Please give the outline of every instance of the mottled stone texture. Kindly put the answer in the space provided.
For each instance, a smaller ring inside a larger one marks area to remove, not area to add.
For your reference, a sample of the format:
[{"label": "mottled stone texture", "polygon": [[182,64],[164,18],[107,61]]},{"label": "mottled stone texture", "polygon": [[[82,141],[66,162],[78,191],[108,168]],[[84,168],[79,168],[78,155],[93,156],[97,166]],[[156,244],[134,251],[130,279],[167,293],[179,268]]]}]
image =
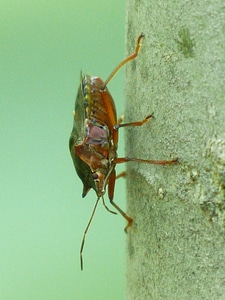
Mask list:
[{"label": "mottled stone texture", "polygon": [[225,115],[225,5],[223,0],[217,1],[171,1],[133,0],[127,1],[126,38],[127,55],[133,52],[138,35],[143,31],[145,35],[138,58],[126,66],[125,94],[126,99],[125,122],[141,120],[147,115],[154,112],[155,119],[140,127],[126,129],[126,152],[127,156],[149,159],[166,159],[179,158],[180,165],[160,166],[132,163],[127,163],[127,193],[128,213],[135,220],[127,235],[127,299],[141,300],[148,299],[225,299]]}]

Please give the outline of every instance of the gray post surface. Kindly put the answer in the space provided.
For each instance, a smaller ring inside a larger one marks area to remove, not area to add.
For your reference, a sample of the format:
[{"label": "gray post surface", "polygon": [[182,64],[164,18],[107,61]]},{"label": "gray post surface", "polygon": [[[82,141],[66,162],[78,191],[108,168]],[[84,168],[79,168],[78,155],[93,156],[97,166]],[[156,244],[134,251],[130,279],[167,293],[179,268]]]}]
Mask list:
[{"label": "gray post surface", "polygon": [[155,118],[140,127],[131,127],[126,129],[126,156],[153,160],[179,158],[179,165],[159,166],[128,162],[127,167],[127,189],[128,213],[135,221],[127,236],[127,299],[141,300],[150,299],[225,299],[225,235],[224,231],[225,219],[225,8],[224,1],[167,1],[138,0],[127,1],[126,40],[127,54],[132,54],[138,36],[142,31],[145,35],[138,58],[126,65],[125,95],[126,99],[125,122],[138,121],[154,111]]}]

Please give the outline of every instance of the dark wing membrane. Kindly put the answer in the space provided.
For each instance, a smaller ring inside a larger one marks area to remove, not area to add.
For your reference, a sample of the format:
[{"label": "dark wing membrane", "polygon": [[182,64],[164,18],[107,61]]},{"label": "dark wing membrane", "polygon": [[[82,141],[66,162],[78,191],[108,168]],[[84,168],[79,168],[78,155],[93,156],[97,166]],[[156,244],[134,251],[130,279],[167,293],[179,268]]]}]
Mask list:
[{"label": "dark wing membrane", "polygon": [[91,170],[89,166],[76,155],[75,150],[75,146],[83,142],[85,134],[84,122],[85,118],[84,113],[84,99],[82,90],[81,85],[80,85],[75,103],[75,110],[73,127],[69,141],[69,145],[70,151],[76,171],[78,175],[83,183],[83,190],[82,197],[85,197],[89,190],[92,188],[96,190],[95,184],[93,179]]}]

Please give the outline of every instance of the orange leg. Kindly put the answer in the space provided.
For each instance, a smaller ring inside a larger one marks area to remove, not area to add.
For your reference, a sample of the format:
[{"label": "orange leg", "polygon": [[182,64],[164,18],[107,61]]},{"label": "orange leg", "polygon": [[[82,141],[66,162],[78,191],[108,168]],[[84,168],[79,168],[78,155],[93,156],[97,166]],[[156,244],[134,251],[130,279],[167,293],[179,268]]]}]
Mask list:
[{"label": "orange leg", "polygon": [[144,36],[142,33],[138,38],[136,46],[135,52],[123,60],[113,71],[106,80],[103,85],[101,89],[103,91],[109,82],[111,80],[121,67],[122,67],[128,62],[136,58],[139,52],[141,45],[141,40]]},{"label": "orange leg", "polygon": [[113,200],[110,200],[110,202],[120,213],[127,221],[128,222],[125,228],[124,229],[124,230],[127,234],[127,231],[128,227],[132,226],[133,221],[134,220],[130,217],[121,209],[120,208]]},{"label": "orange leg", "polygon": [[[113,170],[109,178],[108,187],[108,194],[111,205],[115,207],[119,212],[127,221],[128,222],[127,225],[124,230],[127,232],[127,228],[131,226],[133,221],[132,218],[127,215],[113,200],[114,193],[114,189],[116,177],[115,174],[115,170]],[[122,174],[125,173],[124,171]]]},{"label": "orange leg", "polygon": [[118,164],[128,162],[130,161],[144,163],[152,164],[165,165],[169,165],[175,163],[179,162],[178,161],[178,158],[173,160],[148,160],[136,158],[124,157],[122,158],[116,158],[114,161],[115,164]]},{"label": "orange leg", "polygon": [[107,211],[108,211],[113,214],[117,214],[117,213],[109,209],[105,203],[103,195],[102,198],[103,204]]},{"label": "orange leg", "polygon": [[114,129],[117,130],[122,127],[135,126],[141,126],[147,122],[150,118],[154,118],[153,114],[152,114],[150,115],[149,115],[142,120],[143,121],[138,121],[127,123],[120,124],[122,123],[120,122],[118,122],[118,124],[114,126]]},{"label": "orange leg", "polygon": [[124,171],[120,173],[116,176],[116,179],[118,179],[122,177],[125,177],[126,175],[126,171]]},{"label": "orange leg", "polygon": [[[145,163],[154,164],[165,165],[169,164],[168,165],[178,162],[178,159],[170,160],[147,160],[135,158],[123,157],[125,158],[116,158],[114,161],[115,164],[123,163],[131,161]],[[111,204],[117,209],[120,213],[127,221],[128,222],[127,225],[124,230],[127,234],[127,230],[131,225],[132,227],[133,219],[127,215],[124,211],[120,209],[116,203],[114,203],[113,199],[110,199]],[[121,172],[122,175],[119,174],[117,178],[121,177],[121,176],[125,176],[126,173],[125,172]]]}]

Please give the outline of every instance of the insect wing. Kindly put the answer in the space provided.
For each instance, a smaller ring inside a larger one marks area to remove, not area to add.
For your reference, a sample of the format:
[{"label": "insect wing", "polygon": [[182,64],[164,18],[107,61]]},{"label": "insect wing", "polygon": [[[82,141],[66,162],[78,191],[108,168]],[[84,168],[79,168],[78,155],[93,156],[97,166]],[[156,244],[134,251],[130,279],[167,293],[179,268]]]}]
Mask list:
[{"label": "insect wing", "polygon": [[82,80],[81,82],[78,91],[75,103],[75,107],[73,127],[70,138],[69,142],[69,146],[74,165],[77,173],[83,184],[83,190],[82,197],[85,197],[89,190],[92,188],[95,190],[95,184],[92,176],[91,175],[91,170],[89,166],[76,154],[75,147],[83,142],[83,141],[85,137],[85,130],[84,126],[85,118],[84,103],[84,99],[82,85]]}]

